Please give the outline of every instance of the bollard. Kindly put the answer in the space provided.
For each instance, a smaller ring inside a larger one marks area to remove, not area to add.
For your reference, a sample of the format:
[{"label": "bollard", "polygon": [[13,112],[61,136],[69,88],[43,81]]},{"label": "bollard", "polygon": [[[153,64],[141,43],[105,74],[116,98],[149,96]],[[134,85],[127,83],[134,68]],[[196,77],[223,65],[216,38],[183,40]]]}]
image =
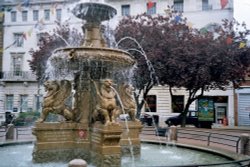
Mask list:
[{"label": "bollard", "polygon": [[171,126],[169,132],[169,141],[177,141],[177,127],[175,126]]},{"label": "bollard", "polygon": [[249,135],[244,133],[242,135],[241,133],[240,140],[240,154],[248,155],[249,153]]},{"label": "bollard", "polygon": [[81,159],[74,159],[70,161],[68,165],[68,167],[87,167],[87,162],[85,160]]},{"label": "bollard", "polygon": [[14,138],[14,125],[13,124],[9,124],[7,125],[6,136],[6,140],[13,140]]}]

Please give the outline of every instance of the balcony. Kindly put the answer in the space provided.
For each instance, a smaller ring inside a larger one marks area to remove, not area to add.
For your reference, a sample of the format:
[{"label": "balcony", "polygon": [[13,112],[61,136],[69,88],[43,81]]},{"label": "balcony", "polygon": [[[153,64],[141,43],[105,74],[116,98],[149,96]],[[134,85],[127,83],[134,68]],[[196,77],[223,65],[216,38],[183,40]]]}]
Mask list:
[{"label": "balcony", "polygon": [[6,71],[8,72],[1,72],[0,75],[0,81],[37,81],[36,76],[35,74],[30,71],[14,71],[16,72],[10,71]]}]

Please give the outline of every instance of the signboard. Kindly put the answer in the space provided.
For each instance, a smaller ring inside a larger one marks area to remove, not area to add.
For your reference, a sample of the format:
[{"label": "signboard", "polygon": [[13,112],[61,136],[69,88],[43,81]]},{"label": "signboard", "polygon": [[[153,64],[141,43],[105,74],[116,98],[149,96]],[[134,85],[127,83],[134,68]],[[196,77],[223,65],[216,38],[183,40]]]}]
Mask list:
[{"label": "signboard", "polygon": [[198,120],[201,121],[210,121],[214,122],[214,103],[212,98],[202,98],[198,100]]}]

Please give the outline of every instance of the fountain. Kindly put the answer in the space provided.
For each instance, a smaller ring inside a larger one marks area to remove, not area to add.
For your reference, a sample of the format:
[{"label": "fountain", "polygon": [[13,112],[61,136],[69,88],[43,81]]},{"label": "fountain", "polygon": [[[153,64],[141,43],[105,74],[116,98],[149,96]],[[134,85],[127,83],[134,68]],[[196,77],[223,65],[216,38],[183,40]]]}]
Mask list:
[{"label": "fountain", "polygon": [[[135,118],[136,105],[132,98],[131,90],[126,76],[122,75],[125,71],[129,71],[135,62],[127,52],[117,49],[107,48],[104,40],[102,37],[100,25],[102,21],[111,19],[116,14],[116,10],[110,6],[104,4],[94,3],[79,3],[73,10],[73,14],[77,17],[87,22],[84,26],[85,39],[82,47],[60,48],[55,50],[49,61],[52,68],[50,72],[50,76],[57,76],[64,75],[73,76],[72,81],[64,79],[58,80],[49,80],[44,83],[44,86],[47,91],[44,101],[41,117],[34,126],[33,133],[36,137],[36,140],[33,152],[33,162],[40,162],[63,161],[69,161],[76,158],[80,158],[92,163],[98,167],[111,166],[121,166],[121,156],[132,154],[131,156],[140,156],[140,146],[139,133],[143,125]],[[59,114],[65,118],[65,122],[45,122],[49,113]],[[72,108],[65,103],[71,94],[73,88],[74,92],[74,103]],[[118,119],[119,115],[125,112],[129,114],[131,121],[122,121]],[[124,103],[121,105],[116,101],[119,93],[120,101]],[[118,90],[116,93],[114,86]]]}]

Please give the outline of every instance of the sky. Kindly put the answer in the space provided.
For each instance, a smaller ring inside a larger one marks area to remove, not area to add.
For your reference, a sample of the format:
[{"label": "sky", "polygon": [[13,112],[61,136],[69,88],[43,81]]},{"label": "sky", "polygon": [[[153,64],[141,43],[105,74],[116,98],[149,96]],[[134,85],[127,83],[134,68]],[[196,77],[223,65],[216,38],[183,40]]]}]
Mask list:
[{"label": "sky", "polygon": [[234,18],[241,23],[244,21],[247,25],[248,29],[250,29],[250,0],[234,0]]}]

